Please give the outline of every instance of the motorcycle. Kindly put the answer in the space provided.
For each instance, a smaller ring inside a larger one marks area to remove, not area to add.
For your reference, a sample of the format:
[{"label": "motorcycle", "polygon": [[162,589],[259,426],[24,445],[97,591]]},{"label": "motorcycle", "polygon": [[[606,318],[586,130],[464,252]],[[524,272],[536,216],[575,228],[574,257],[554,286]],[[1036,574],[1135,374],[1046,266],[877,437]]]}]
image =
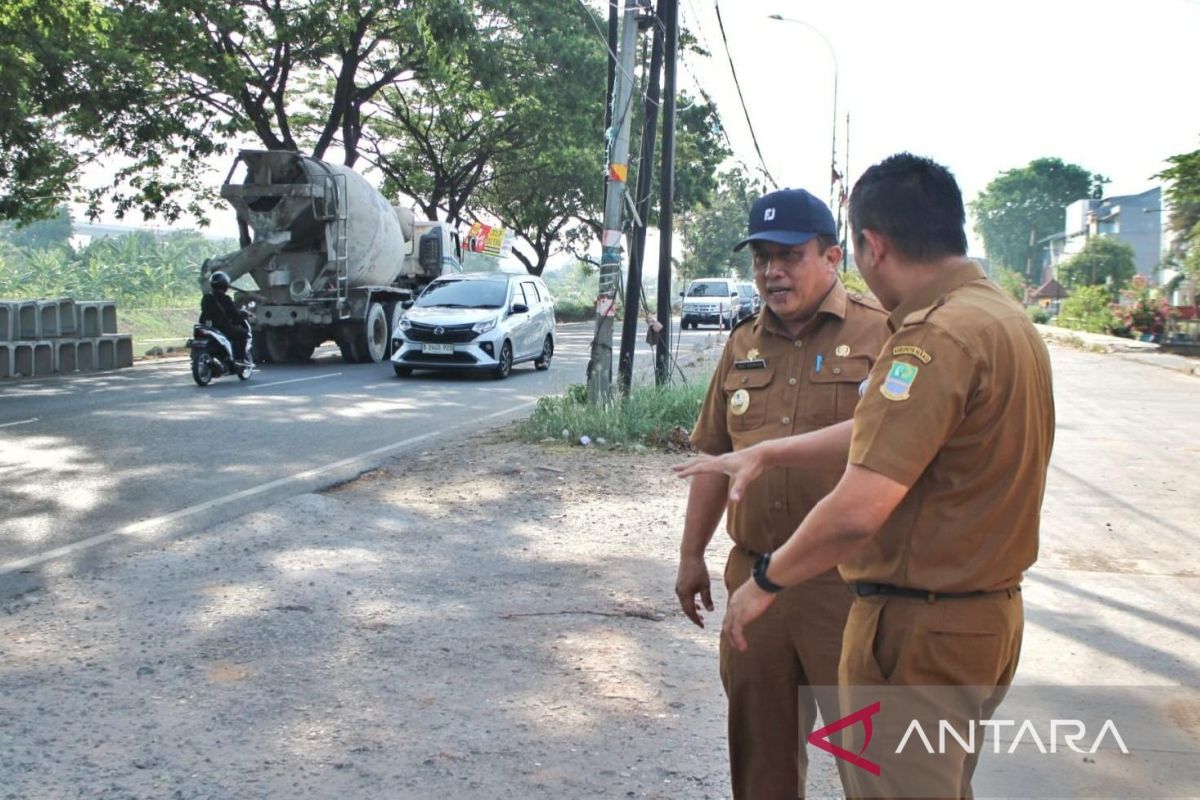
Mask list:
[{"label": "motorcycle", "polygon": [[194,325],[192,338],[188,340],[187,345],[191,351],[191,366],[193,379],[201,387],[207,386],[213,378],[231,374],[236,374],[240,380],[248,380],[255,370],[252,353],[252,326],[243,318],[242,323],[247,333],[246,352],[246,362],[235,361],[233,344],[226,336],[216,329],[200,323]]}]

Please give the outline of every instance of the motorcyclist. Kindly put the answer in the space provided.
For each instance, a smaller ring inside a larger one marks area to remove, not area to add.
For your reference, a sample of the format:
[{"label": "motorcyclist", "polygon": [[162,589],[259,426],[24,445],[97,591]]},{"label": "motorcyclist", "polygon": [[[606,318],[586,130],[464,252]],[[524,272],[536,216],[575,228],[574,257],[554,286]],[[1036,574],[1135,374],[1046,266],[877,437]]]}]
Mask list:
[{"label": "motorcyclist", "polygon": [[231,283],[228,273],[217,271],[211,275],[209,281],[213,292],[203,295],[199,322],[220,332],[228,338],[234,349],[234,359],[240,364],[247,363],[246,354],[247,333],[243,321],[244,317],[228,294]]}]

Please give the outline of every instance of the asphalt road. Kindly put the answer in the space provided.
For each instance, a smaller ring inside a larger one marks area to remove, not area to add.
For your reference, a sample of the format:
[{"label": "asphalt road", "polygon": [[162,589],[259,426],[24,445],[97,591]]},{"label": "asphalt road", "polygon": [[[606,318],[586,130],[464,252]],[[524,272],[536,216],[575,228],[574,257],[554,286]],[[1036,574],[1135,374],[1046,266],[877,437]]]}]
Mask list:
[{"label": "asphalt road", "polygon": [[[310,364],[265,366],[248,382],[223,377],[203,390],[193,384],[186,360],[169,360],[105,374],[6,382],[0,389],[0,596],[24,589],[47,572],[81,569],[102,549],[195,530],[298,494],[347,480],[381,462],[527,414],[539,397],[559,393],[569,384],[584,382],[592,323],[561,324],[552,368],[540,373],[530,363],[517,366],[506,381],[459,374],[418,373],[407,379],[396,379],[389,365],[344,365],[332,345],[320,349]],[[634,367],[642,375],[653,368],[652,353],[641,336]],[[717,333],[714,329],[683,333],[681,353]]]}]

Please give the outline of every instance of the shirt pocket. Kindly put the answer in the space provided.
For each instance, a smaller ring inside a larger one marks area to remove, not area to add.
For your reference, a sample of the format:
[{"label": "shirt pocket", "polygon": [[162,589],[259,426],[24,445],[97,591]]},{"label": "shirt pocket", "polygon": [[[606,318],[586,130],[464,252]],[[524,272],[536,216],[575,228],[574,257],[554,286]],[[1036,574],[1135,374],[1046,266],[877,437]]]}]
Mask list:
[{"label": "shirt pocket", "polygon": [[868,377],[871,367],[871,359],[865,356],[845,356],[823,360],[821,370],[817,372],[815,365],[809,372],[808,398],[805,404],[808,418],[816,425],[825,426],[851,418],[861,396],[860,387]]},{"label": "shirt pocket", "polygon": [[774,371],[769,369],[739,370],[735,369],[726,376],[724,387],[729,431],[745,431],[761,427],[766,419],[769,391],[774,378]]}]

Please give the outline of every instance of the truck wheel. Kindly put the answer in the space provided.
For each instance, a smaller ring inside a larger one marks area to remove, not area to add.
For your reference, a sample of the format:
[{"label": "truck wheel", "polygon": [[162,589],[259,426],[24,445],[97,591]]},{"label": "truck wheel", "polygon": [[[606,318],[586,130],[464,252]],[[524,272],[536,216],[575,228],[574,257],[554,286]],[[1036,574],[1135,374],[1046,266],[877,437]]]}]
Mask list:
[{"label": "truck wheel", "polygon": [[299,363],[304,363],[310,360],[315,349],[315,345],[303,342],[293,342],[289,349],[289,360]]},{"label": "truck wheel", "polygon": [[378,363],[384,360],[389,343],[389,324],[383,305],[377,302],[373,302],[369,304],[364,323],[357,327],[353,341],[355,354],[359,363]]},{"label": "truck wheel", "polygon": [[292,360],[292,342],[288,332],[280,328],[270,328],[265,331],[264,339],[268,358],[272,363],[281,364],[286,363]]},{"label": "truck wheel", "polygon": [[403,307],[398,302],[392,301],[384,304],[385,315],[388,323],[388,329],[385,356],[389,358],[393,353],[393,342],[397,332],[399,320],[404,311]]}]

